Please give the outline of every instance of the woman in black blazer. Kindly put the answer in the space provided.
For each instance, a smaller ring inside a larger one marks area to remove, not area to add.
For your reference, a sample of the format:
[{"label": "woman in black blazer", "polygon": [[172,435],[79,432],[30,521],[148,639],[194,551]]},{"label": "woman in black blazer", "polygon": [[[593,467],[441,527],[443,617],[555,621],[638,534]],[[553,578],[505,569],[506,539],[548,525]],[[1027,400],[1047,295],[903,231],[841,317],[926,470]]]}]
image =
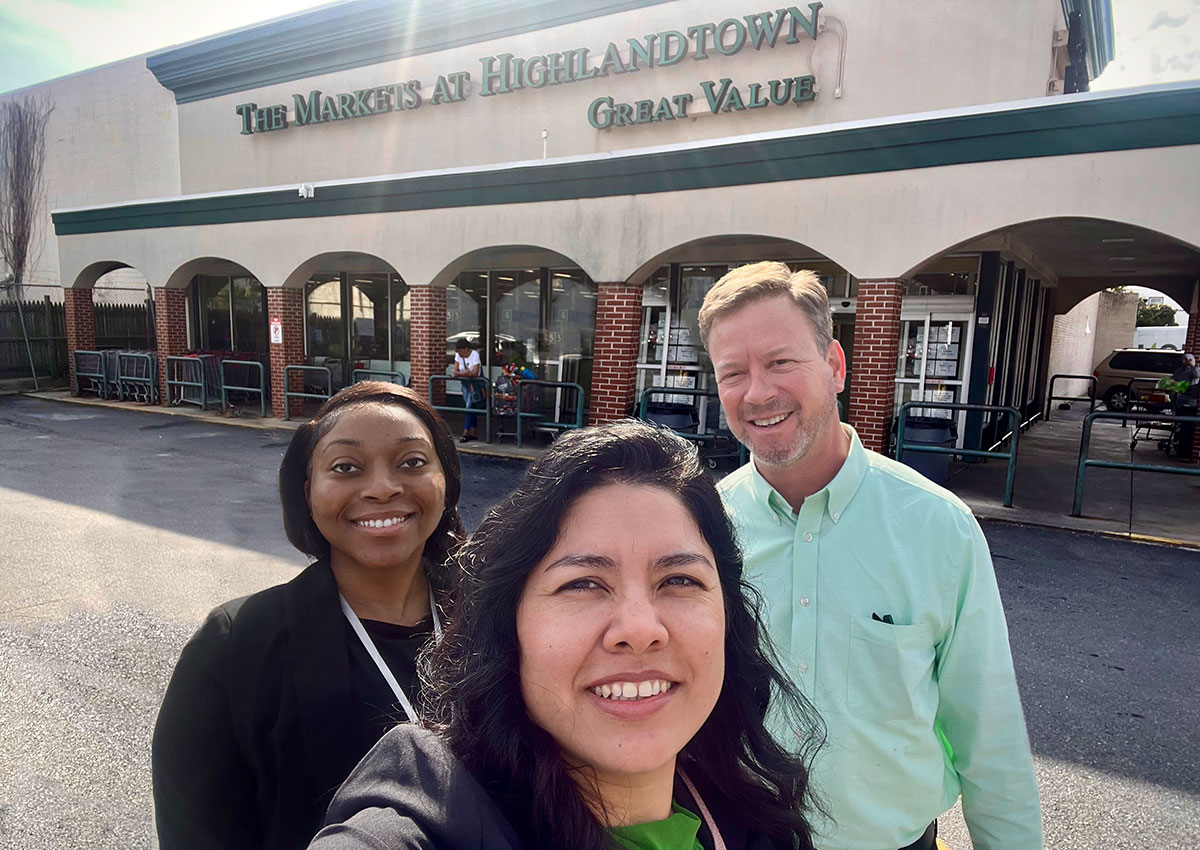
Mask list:
[{"label": "woman in black blazer", "polygon": [[305,845],[318,829],[331,796],[357,762],[392,725],[414,719],[419,699],[415,668],[416,652],[442,627],[438,608],[449,586],[445,563],[463,531],[459,516],[460,470],[452,435],[439,415],[414,391],[389,383],[363,382],[340,391],[294,435],[280,468],[280,494],[288,540],[316,561],[289,583],[216,607],[183,650],[167,690],[154,732],[152,760],[157,829],[162,850],[291,850]]}]

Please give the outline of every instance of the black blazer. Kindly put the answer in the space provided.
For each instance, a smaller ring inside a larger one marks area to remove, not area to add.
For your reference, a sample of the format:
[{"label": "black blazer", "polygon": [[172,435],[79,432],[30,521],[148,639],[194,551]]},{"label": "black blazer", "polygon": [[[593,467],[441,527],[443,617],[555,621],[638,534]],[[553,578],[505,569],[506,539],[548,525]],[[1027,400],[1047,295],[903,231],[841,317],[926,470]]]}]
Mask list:
[{"label": "black blazer", "polygon": [[216,607],[184,648],[166,692],[154,733],[152,759],[156,819],[161,850],[291,850],[305,846],[320,826],[330,797],[365,752],[355,732],[356,714],[351,693],[348,639],[334,579],[326,561],[317,561],[290,582]]},{"label": "black blazer", "polygon": [[[391,729],[352,772],[334,798],[326,818],[327,825],[308,847],[313,850],[530,850],[493,800],[434,733],[409,724]],[[701,792],[729,850],[776,850],[773,842],[744,825],[717,789],[700,787]],[[682,783],[676,782],[675,799],[694,812],[700,811]],[[702,822],[698,837],[705,850],[713,848],[712,835]]]}]

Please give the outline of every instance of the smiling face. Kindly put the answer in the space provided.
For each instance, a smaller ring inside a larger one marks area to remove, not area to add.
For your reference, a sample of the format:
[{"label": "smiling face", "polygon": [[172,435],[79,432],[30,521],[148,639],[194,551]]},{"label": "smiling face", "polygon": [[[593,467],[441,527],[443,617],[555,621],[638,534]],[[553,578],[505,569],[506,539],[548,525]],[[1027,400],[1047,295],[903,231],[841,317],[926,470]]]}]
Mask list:
[{"label": "smiling face", "polygon": [[417,416],[403,406],[374,403],[347,408],[315,446],[310,461],[306,494],[314,522],[330,545],[331,566],[336,570],[382,570],[419,565],[426,540],[438,526],[445,507],[446,481],[429,432]]},{"label": "smiling face", "polygon": [[821,352],[806,314],[785,296],[774,296],[753,301],[715,320],[708,337],[708,349],[714,365],[720,400],[734,435],[750,448],[758,463],[781,468],[797,463],[812,450],[837,452],[838,427],[836,397],[845,385],[845,356],[836,340]]},{"label": "smiling face", "polygon": [[602,784],[628,784],[636,778],[673,772],[676,755],[700,728],[716,704],[724,678],[724,606],[715,560],[696,523],[677,496],[657,487],[611,484],[584,493],[565,514],[555,545],[528,577],[517,611],[521,690],[530,718],[553,737],[569,764],[591,766]]}]

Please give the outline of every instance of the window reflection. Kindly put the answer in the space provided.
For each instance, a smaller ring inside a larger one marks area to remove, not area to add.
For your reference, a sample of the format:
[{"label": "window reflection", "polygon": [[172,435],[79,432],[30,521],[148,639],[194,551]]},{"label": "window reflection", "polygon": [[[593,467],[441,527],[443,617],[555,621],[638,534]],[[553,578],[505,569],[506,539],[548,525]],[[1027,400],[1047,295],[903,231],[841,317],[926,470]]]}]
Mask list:
[{"label": "window reflection", "polygon": [[456,341],[465,337],[478,344],[486,375],[495,380],[505,365],[514,364],[529,368],[539,379],[568,381],[581,384],[585,390],[585,406],[590,388],[595,322],[596,286],[581,269],[543,267],[505,270],[463,272],[447,289],[447,363],[451,362]]},{"label": "window reflection", "polygon": [[264,287],[251,276],[197,275],[193,282],[198,331],[197,345],[200,350],[267,353],[266,296]]}]

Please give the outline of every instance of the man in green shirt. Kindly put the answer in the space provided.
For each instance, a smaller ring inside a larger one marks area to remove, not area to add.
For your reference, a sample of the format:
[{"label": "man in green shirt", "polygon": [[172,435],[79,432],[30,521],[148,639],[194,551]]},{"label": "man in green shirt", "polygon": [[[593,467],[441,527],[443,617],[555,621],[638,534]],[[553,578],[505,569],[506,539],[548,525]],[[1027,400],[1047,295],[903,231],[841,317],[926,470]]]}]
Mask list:
[{"label": "man in green shirt", "polygon": [[829,735],[813,766],[813,781],[827,801],[832,821],[819,826],[821,850],[886,850],[934,847],[936,819],[960,797],[975,850],[1039,850],[1042,846],[1041,819],[1035,776],[1012,664],[1006,625],[987,544],[969,509],[953,495],[907,467],[864,448],[854,430],[837,419],[836,394],[845,387],[845,354],[833,338],[827,294],[815,274],[768,262],[733,269],[711,289],[700,312],[700,333],[713,361],[721,402],[733,433],[751,450],[752,460],[719,485],[743,547],[747,574],[767,598],[769,629],[792,676],[826,721]]}]

